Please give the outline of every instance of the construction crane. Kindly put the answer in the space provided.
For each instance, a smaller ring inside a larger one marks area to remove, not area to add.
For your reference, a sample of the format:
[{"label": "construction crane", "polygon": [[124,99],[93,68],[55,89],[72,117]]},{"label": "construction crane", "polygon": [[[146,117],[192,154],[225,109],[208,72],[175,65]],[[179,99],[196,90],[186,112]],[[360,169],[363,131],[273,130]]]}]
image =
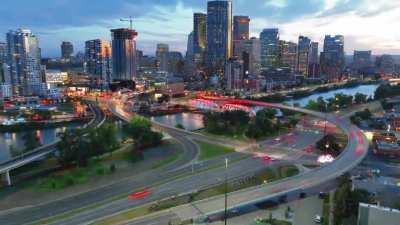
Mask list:
[{"label": "construction crane", "polygon": [[133,27],[133,17],[131,16],[129,16],[129,19],[120,19],[121,22],[129,22],[130,24],[130,28],[132,31]]}]

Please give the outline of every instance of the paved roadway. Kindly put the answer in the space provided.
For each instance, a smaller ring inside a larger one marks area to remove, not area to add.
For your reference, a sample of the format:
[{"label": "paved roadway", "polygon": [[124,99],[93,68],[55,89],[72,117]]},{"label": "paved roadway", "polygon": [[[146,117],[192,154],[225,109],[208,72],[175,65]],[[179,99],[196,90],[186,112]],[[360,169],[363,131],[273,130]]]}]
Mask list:
[{"label": "paved roadway", "polygon": [[[56,224],[84,224],[102,217],[106,215],[117,213],[130,208],[161,199],[195,190],[203,189],[209,186],[213,186],[222,182],[225,175],[225,170],[217,169],[208,170],[200,174],[196,174],[173,181],[169,178],[179,175],[190,173],[192,169],[190,162],[183,166],[175,167],[184,163],[177,163],[171,166],[171,171],[167,172],[155,171],[144,174],[135,178],[134,183],[125,183],[113,188],[113,191],[109,190],[100,190],[95,192],[101,196],[105,194],[102,192],[108,192],[111,197],[117,193],[123,193],[148,186],[152,188],[152,195],[150,198],[138,201],[131,201],[126,198],[106,204],[98,208],[80,213],[64,220],[53,223]],[[271,164],[266,164],[262,160],[247,158],[232,165],[229,169],[229,177],[232,179],[238,179],[252,175],[256,172],[261,170],[266,167],[271,166]],[[187,144],[194,143],[187,137],[186,133],[193,137],[192,132],[187,132],[171,127],[166,126],[161,129],[167,130],[170,135],[182,142],[188,141]],[[220,166],[224,163],[223,159],[216,159],[207,162],[195,164],[195,171],[203,170]],[[111,106],[111,111],[123,119],[127,121],[131,118],[131,115]],[[235,153],[230,156],[230,160],[234,161],[240,158],[243,158],[243,154]],[[288,165],[294,162],[286,162],[278,161],[273,163],[273,166]],[[160,181],[166,183],[159,186],[153,185]],[[162,168],[161,171],[168,171],[168,168]],[[203,134],[198,136],[203,138]]]},{"label": "paved roadway", "polygon": [[[0,215],[0,224],[14,225],[27,224],[38,220],[67,212],[79,208],[101,202],[121,194],[122,193],[128,193],[136,189],[145,187],[161,181],[166,182],[171,178],[191,171],[192,169],[191,163],[195,160],[198,154],[198,146],[184,135],[181,134],[179,130],[171,130],[168,133],[183,145],[184,154],[175,162],[165,167],[144,173],[134,178],[124,180],[107,186],[101,187],[91,191],[67,198],[53,201],[37,206],[28,207],[21,210],[13,211]],[[217,162],[211,161],[204,165],[199,164],[195,166],[195,169],[205,166],[210,166],[214,167]],[[231,157],[234,159],[239,155],[235,155]],[[129,116],[125,119],[128,120]]]},{"label": "paved roadway", "polygon": [[[58,140],[54,142],[38,148],[34,150],[12,159],[8,161],[4,162],[0,164],[0,174],[4,173],[22,166],[39,159],[55,151],[56,151],[56,147],[59,141]],[[105,115],[100,108],[95,105],[90,103],[89,106],[92,111],[93,111],[94,115],[94,119],[93,119],[85,126],[96,126],[96,127],[100,126],[104,122],[106,118]]]},{"label": "paved roadway", "polygon": [[[231,194],[230,200],[230,205],[252,203],[249,201],[258,201],[259,199],[268,197],[279,192],[279,194],[312,186],[334,178],[340,175],[348,170],[358,163],[363,158],[365,145],[368,145],[363,136],[359,136],[358,128],[354,127],[346,121],[338,119],[333,116],[328,116],[329,121],[336,123],[351,137],[345,152],[336,161],[330,165],[317,170],[311,171],[299,176],[270,185],[259,187],[237,192]],[[171,176],[182,174],[185,170],[190,172],[191,168],[190,163],[193,162],[193,158],[184,163],[185,167],[176,169],[177,163],[171,166],[170,170],[163,168],[158,171],[153,171],[140,175],[133,180],[127,180],[83,194],[51,203],[0,216],[0,224],[24,224],[54,215],[55,215],[105,200],[119,194],[135,190],[135,188],[142,188],[161,181],[168,181]],[[180,193],[184,193],[196,189],[221,182],[221,177],[224,177],[225,171],[218,170],[208,171],[162,185],[154,189],[152,196],[148,199],[133,202],[124,199],[109,203],[95,209],[83,212],[65,220],[54,224],[86,224],[91,221],[107,215],[119,212],[123,210],[149,202]],[[249,171],[255,171],[255,164],[253,159],[247,159],[235,164],[228,171],[230,177],[247,176]],[[197,209],[201,209],[203,215],[221,211],[221,198],[210,199],[199,203],[195,203]],[[168,132],[186,144],[185,149],[190,151],[194,147],[189,142],[185,142],[184,133],[189,133],[171,127]],[[294,108],[285,106],[279,106],[285,108],[311,114],[318,117],[325,118],[324,114]],[[187,216],[191,217],[195,217],[199,215],[198,210],[194,213],[189,209]],[[264,165],[259,165],[259,169],[263,168]],[[357,148],[357,144],[360,144],[360,148]],[[269,103],[268,107],[273,107]]]},{"label": "paved roadway", "polygon": [[[235,192],[229,194],[228,203],[230,209],[250,205],[274,197],[285,195],[295,192],[301,192],[313,187],[321,185],[332,180],[349,171],[359,164],[367,154],[369,145],[368,141],[359,128],[351,124],[347,119],[343,119],[338,117],[308,110],[279,104],[274,104],[244,100],[239,100],[212,98],[211,100],[228,102],[234,104],[239,104],[260,106],[292,110],[321,118],[335,124],[347,134],[348,138],[348,143],[342,154],[333,162],[322,167],[272,184],[268,184]],[[224,206],[224,196],[217,197],[176,208],[174,214],[179,216],[182,220],[193,218],[202,218],[204,215],[211,216],[220,214],[223,210]]]}]

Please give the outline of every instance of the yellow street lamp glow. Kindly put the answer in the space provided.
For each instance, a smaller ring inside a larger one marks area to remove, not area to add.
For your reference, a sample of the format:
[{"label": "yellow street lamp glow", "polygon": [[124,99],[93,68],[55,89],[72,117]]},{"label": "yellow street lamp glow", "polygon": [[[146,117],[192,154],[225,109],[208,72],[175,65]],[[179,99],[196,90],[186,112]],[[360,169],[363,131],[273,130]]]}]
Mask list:
[{"label": "yellow street lamp glow", "polygon": [[373,132],[365,131],[364,134],[370,142],[371,140],[372,142],[374,135],[374,133]]}]

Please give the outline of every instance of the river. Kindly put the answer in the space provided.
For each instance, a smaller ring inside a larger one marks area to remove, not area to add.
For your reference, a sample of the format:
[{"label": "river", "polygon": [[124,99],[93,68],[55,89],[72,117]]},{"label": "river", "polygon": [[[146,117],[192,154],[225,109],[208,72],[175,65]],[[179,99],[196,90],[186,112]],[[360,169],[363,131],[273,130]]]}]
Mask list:
[{"label": "river", "polygon": [[183,125],[184,128],[188,130],[192,131],[200,129],[204,127],[203,120],[203,115],[199,114],[191,113],[180,113],[178,114],[161,116],[153,117],[151,119],[157,122],[165,124],[172,126],[175,126],[179,124]]},{"label": "river", "polygon": [[[0,133],[0,163],[8,160],[13,157],[10,152],[10,148],[13,148],[17,150],[20,150],[24,148],[24,142],[23,137],[26,132],[16,132],[12,133]],[[64,131],[68,128],[76,128],[80,126],[80,123],[72,123],[66,127],[52,128],[44,129],[35,131],[37,136],[42,144],[48,144],[53,142],[57,139],[57,134]]]},{"label": "river", "polygon": [[288,101],[289,104],[298,104],[302,107],[306,106],[310,100],[316,100],[320,97],[322,97],[326,100],[335,96],[335,94],[341,93],[354,96],[356,93],[360,93],[365,94],[365,95],[374,97],[375,90],[376,90],[379,85],[375,84],[371,84],[373,85],[361,85],[356,87],[348,88],[344,88],[330,91],[322,93],[316,93],[306,97],[298,99]]}]

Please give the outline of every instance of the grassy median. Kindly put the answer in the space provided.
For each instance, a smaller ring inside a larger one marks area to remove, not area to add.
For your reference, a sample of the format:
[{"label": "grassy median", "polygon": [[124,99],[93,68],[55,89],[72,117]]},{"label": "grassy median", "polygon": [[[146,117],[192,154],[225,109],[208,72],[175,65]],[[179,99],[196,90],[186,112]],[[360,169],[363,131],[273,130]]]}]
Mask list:
[{"label": "grassy median", "polygon": [[229,147],[220,145],[213,144],[205,142],[200,141],[196,141],[200,148],[200,155],[199,159],[202,160],[206,160],[231,153],[235,152],[234,148]]},{"label": "grassy median", "polygon": [[[107,218],[97,221],[91,225],[105,225],[118,224],[154,213],[173,208],[178,206],[187,204],[223,194],[225,193],[225,184],[219,184],[196,192],[155,202],[151,204],[135,208]],[[268,168],[261,171],[253,176],[235,180],[229,182],[228,187],[228,192],[232,192],[275,181],[288,177],[297,175],[299,171],[297,167],[289,165],[290,166],[283,166],[276,168]],[[275,221],[277,225],[291,224],[279,221]]]}]

